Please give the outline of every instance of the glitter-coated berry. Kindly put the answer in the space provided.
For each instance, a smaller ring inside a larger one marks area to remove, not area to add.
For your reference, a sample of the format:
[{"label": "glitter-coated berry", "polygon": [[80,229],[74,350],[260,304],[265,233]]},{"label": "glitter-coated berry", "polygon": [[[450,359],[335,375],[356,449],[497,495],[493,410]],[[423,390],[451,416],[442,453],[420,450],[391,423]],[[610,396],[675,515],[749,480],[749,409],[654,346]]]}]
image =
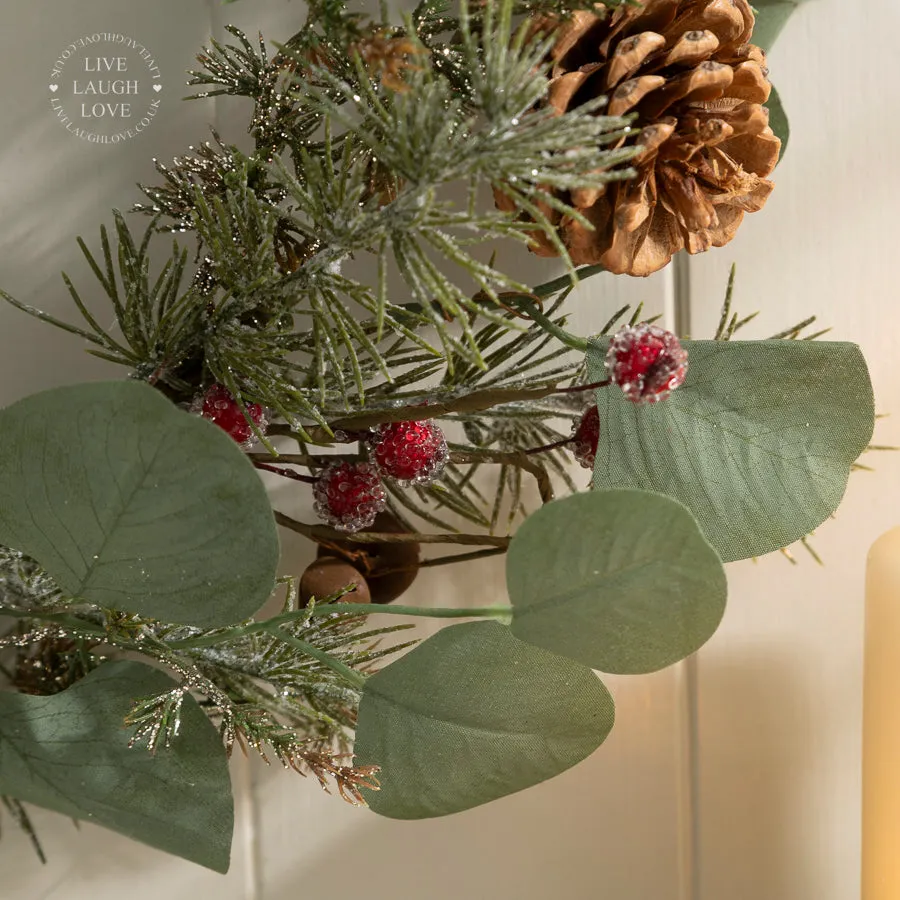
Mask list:
[{"label": "glitter-coated berry", "polygon": [[431,420],[388,423],[379,427],[372,441],[372,458],[382,475],[395,480],[402,485],[422,485],[432,482],[439,476],[447,461],[448,450],[443,431]]},{"label": "glitter-coated berry", "polygon": [[593,469],[600,433],[600,422],[598,409],[597,405],[592,405],[585,412],[574,430],[571,441],[572,453],[583,468]]},{"label": "glitter-coated berry", "polygon": [[622,389],[627,399],[637,403],[652,403],[663,399],[684,381],[687,368],[687,353],[681,346],[677,337],[672,333],[654,325],[641,324],[633,327],[625,326],[613,338],[606,357],[606,365],[611,381]]},{"label": "glitter-coated berry", "polygon": [[321,472],[314,486],[315,508],[320,518],[336,529],[349,532],[359,531],[370,526],[378,513],[384,509],[386,504],[386,493],[381,483],[378,471],[373,465],[366,463],[337,462],[331,464]]},{"label": "glitter-coated berry", "polygon": [[[242,410],[241,406],[233,397],[226,387],[220,384],[213,384],[204,393],[200,407],[200,414],[220,427],[238,443],[243,445],[251,442],[253,438],[253,431]],[[267,425],[263,409],[259,404],[249,403],[245,405],[247,414],[254,424],[264,431]]]}]

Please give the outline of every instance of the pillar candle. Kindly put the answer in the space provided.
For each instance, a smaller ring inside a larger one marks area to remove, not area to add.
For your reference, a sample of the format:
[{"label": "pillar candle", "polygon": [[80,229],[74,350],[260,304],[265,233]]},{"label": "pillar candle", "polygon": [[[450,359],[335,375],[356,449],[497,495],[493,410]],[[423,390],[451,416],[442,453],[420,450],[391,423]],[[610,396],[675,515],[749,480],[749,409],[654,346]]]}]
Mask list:
[{"label": "pillar candle", "polygon": [[878,539],[870,550],[867,567],[866,586],[863,740],[863,787],[862,900],[900,900],[900,528],[895,528]]}]

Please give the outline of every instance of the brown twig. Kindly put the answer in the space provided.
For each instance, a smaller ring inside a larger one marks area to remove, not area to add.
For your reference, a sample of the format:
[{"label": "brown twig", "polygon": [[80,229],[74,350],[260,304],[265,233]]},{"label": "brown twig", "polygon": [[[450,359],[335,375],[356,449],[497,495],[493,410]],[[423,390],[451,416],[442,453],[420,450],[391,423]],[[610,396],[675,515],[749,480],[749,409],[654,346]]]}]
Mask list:
[{"label": "brown twig", "polygon": [[[336,443],[333,432],[338,431],[349,432],[353,440],[358,439],[357,435],[377,426],[394,422],[420,421],[456,413],[471,413],[484,411],[498,405],[514,402],[538,401],[559,392],[556,383],[542,387],[520,389],[510,388],[493,388],[474,391],[451,400],[368,411],[338,419],[329,423],[330,430],[322,427],[310,426],[305,429],[313,442],[325,444]],[[268,436],[297,436],[288,425],[273,425],[268,428]]]},{"label": "brown twig", "polygon": [[533,475],[537,483],[539,492],[542,502],[546,503],[554,499],[553,487],[547,469],[530,459],[527,451],[513,451],[509,452],[480,450],[478,451],[453,451],[450,455],[450,462],[463,464],[490,463],[515,466]]},{"label": "brown twig", "polygon": [[467,534],[439,534],[360,532],[345,533],[324,525],[312,525],[298,521],[277,510],[273,512],[277,523],[317,542],[346,541],[368,544],[375,543],[445,543],[463,545],[483,545],[506,549],[512,538],[505,536]]},{"label": "brown twig", "polygon": [[261,462],[276,461],[283,464],[307,466],[311,464],[323,466],[333,462],[359,462],[363,458],[358,454],[324,454],[320,455],[304,454],[294,454],[284,453],[274,457],[267,453],[248,453],[247,455],[254,463]]},{"label": "brown twig", "polygon": [[612,383],[610,378],[605,380],[558,389],[555,393],[576,393],[606,387]]},{"label": "brown twig", "polygon": [[463,562],[467,562],[490,557],[501,555],[507,552],[508,547],[491,547],[485,549],[459,554],[454,554],[431,558],[423,560],[412,566],[395,567],[383,570],[379,569],[377,573],[378,577],[426,568],[435,567]]},{"label": "brown twig", "polygon": [[258,469],[266,471],[297,481],[309,484],[315,484],[317,479],[312,476],[302,475],[292,470],[277,466],[268,465],[253,458],[253,465]]},{"label": "brown twig", "polygon": [[573,439],[571,436],[552,443],[533,448],[523,451],[526,455],[534,455],[552,450],[561,448],[571,443]]}]

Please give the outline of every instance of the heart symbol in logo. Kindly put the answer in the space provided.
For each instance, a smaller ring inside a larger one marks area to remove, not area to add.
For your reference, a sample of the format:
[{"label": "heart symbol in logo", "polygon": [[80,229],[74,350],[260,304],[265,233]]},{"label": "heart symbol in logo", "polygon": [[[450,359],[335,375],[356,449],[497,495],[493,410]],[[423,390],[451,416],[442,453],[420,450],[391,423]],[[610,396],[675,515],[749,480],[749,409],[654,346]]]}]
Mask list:
[{"label": "heart symbol in logo", "polygon": [[162,88],[162,84],[155,84],[152,86],[154,91],[158,93]]},{"label": "heart symbol in logo", "polygon": [[50,83],[49,88],[50,91],[55,93],[58,89],[58,85],[56,84],[51,84]]}]

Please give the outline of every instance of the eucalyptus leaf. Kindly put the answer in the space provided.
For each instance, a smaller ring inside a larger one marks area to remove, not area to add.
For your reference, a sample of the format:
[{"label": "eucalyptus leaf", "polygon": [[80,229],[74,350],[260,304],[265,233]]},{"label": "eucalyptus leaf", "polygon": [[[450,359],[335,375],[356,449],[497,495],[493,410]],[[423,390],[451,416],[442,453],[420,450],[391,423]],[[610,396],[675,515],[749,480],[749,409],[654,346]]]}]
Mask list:
[{"label": "eucalyptus leaf", "polygon": [[32,555],[68,594],[98,604],[172,622],[207,627],[223,626],[251,616],[265,602],[274,586],[279,550],[272,511],[258,474],[234,441],[215,425],[178,408],[150,386],[133,380],[63,387],[27,397],[0,412],[0,543]]},{"label": "eucalyptus leaf", "polygon": [[[851,466],[868,444],[875,424],[872,389],[863,355],[855,344],[817,341],[779,340],[746,342],[684,341],[689,358],[686,382],[663,401],[655,404],[633,404],[615,386],[596,391],[601,427],[592,483],[596,489],[637,488],[671,495],[689,508],[720,557],[726,562],[765,554],[805,537],[834,512],[842,499]],[[609,340],[593,339],[588,350],[588,380],[605,378],[604,359]]]},{"label": "eucalyptus leaf", "polygon": [[146,750],[128,747],[129,735],[122,722],[136,700],[174,688],[177,684],[161,672],[138,662],[107,662],[63,692],[48,697],[0,692],[0,793],[112,829],[128,837],[223,873],[228,870],[233,823],[233,804],[225,750],[214,726],[188,694],[183,699],[181,730],[169,748],[152,757]]},{"label": "eucalyptus leaf", "polygon": [[789,142],[790,134],[789,122],[779,93],[773,85],[767,105],[769,112],[769,124],[775,134],[781,141],[781,147],[779,157],[779,163],[783,160]]},{"label": "eucalyptus leaf", "polygon": [[572,658],[592,668],[616,674],[650,673],[684,659],[705,643],[716,630],[724,613],[727,589],[724,567],[687,509],[678,502],[658,494],[632,490],[578,493],[545,505],[526,520],[513,538],[507,557],[507,584],[513,607],[512,633],[522,640]]},{"label": "eucalyptus leaf", "polygon": [[751,0],[756,14],[756,22],[751,40],[756,45],[768,52],[771,48],[789,18],[805,0]]},{"label": "eucalyptus leaf", "polygon": [[603,742],[614,724],[614,702],[602,683],[587,667],[516,639],[507,627],[494,621],[449,626],[367,680],[361,699],[354,752],[357,765],[379,764],[381,790],[366,798],[375,813],[398,819],[418,819],[445,815],[483,804],[546,780],[580,762]]}]

